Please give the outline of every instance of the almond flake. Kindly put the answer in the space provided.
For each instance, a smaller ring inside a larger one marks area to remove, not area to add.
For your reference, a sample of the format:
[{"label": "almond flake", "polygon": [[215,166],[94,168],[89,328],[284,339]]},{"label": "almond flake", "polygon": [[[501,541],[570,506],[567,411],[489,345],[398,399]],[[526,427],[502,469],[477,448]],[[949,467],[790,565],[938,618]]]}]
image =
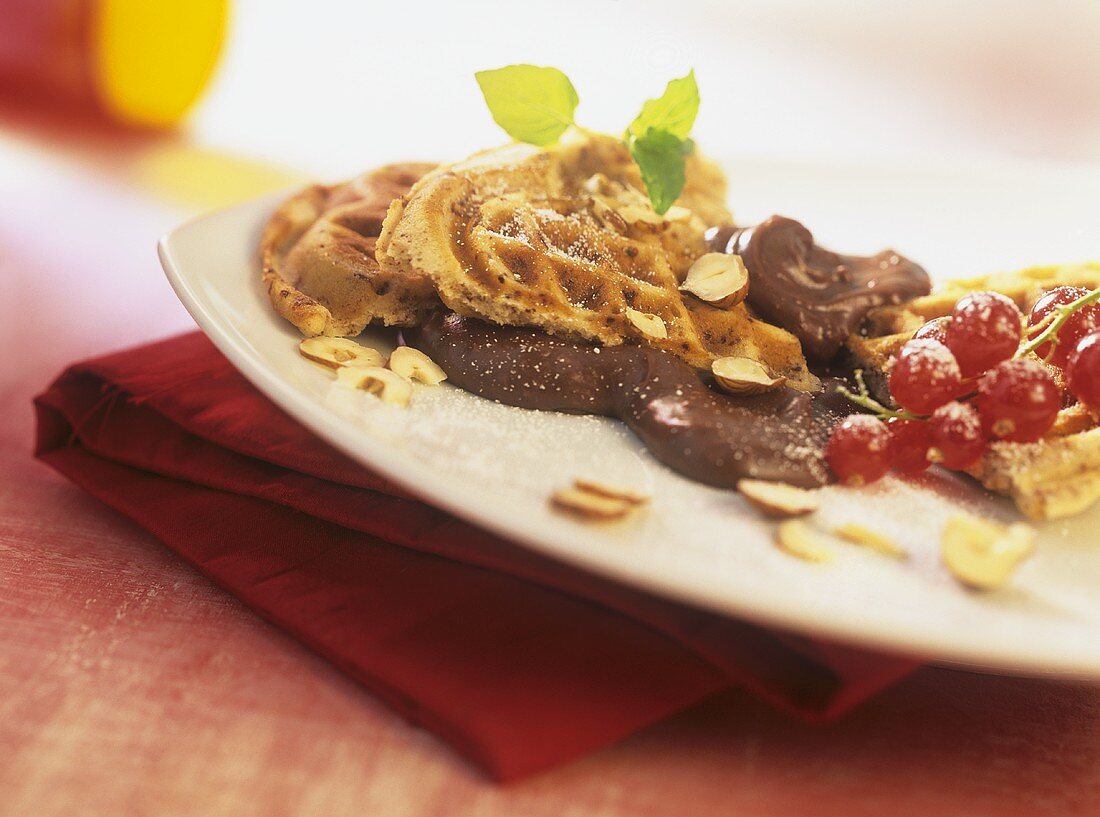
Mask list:
[{"label": "almond flake", "polygon": [[737,489],[748,502],[767,516],[775,518],[787,518],[805,515],[816,511],[819,506],[819,497],[817,492],[803,489],[785,483],[751,479],[742,479],[737,484]]},{"label": "almond flake", "polygon": [[552,508],[566,512],[590,521],[602,521],[620,519],[649,501],[649,495],[628,488],[607,484],[584,478],[576,478],[572,487],[558,490],[550,498]]},{"label": "almond flake", "polygon": [[630,224],[644,224],[656,226],[663,225],[666,221],[665,217],[658,214],[652,209],[647,206],[639,204],[627,204],[622,206],[615,208],[620,217]]},{"label": "almond flake", "polygon": [[854,523],[847,523],[836,528],[833,533],[840,538],[848,542],[865,547],[895,558],[905,558],[905,551],[889,538],[860,524]]},{"label": "almond flake", "polygon": [[620,500],[635,506],[643,505],[651,499],[650,495],[630,488],[608,484],[585,478],[575,478],[572,486],[578,490],[583,491],[607,498]]},{"label": "almond flake", "polygon": [[566,488],[555,491],[551,497],[551,505],[554,509],[572,514],[591,521],[606,521],[622,518],[637,505],[620,498],[608,497],[575,488]]},{"label": "almond flake", "polygon": [[776,531],[775,540],[778,547],[789,554],[804,560],[816,563],[826,563],[833,560],[834,554],[822,541],[820,536],[804,522],[799,520],[789,520],[779,524]]}]

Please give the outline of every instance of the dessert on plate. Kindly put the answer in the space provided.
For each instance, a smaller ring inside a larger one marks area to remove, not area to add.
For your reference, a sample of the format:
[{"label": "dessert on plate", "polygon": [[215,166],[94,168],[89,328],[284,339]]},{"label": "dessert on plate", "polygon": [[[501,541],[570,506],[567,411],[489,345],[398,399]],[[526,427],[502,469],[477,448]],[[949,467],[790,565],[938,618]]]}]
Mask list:
[{"label": "dessert on plate", "polygon": [[[552,69],[516,66],[477,76],[495,117],[519,141],[449,164],[410,163],[379,168],[343,185],[310,187],[285,201],[272,216],[261,240],[262,273],[273,307],[308,338],[353,338],[369,325],[399,327],[404,350],[389,363],[332,341],[315,341],[311,355],[341,369],[348,382],[403,403],[409,392],[397,380],[448,381],[475,394],[520,407],[613,416],[625,421],[661,462],[700,482],[744,491],[774,512],[773,496],[806,506],[806,498],[766,486],[769,482],[808,490],[835,481],[858,486],[893,470],[913,474],[935,464],[971,474],[992,490],[1007,494],[1033,519],[1078,513],[1100,498],[1100,306],[1100,264],[1054,267],[945,283],[935,289],[922,267],[889,249],[869,257],[842,255],[817,245],[807,227],[779,215],[754,225],[739,225],[726,206],[726,178],[687,136],[699,101],[693,75],[671,82],[663,97],[650,101],[620,139],[574,126],[575,91]],[[546,104],[523,110],[508,92],[532,82]]]}]

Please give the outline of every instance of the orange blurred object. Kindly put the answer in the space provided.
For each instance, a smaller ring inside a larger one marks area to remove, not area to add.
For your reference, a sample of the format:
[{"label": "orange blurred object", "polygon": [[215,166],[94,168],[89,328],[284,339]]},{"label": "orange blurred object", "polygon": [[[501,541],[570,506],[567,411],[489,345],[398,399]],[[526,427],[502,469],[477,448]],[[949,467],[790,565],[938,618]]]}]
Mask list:
[{"label": "orange blurred object", "polygon": [[228,16],[228,0],[0,0],[0,96],[61,108],[93,112],[114,122],[137,127],[166,128],[180,122],[210,80],[224,41]]}]

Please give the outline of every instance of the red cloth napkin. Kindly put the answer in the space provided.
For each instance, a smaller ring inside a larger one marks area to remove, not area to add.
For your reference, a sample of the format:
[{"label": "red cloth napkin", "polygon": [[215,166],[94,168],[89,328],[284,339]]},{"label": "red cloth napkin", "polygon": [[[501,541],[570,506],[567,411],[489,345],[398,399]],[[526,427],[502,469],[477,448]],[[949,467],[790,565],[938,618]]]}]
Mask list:
[{"label": "red cloth napkin", "polygon": [[742,685],[779,705],[811,718],[835,716],[912,670],[915,663],[773,632],[642,593],[562,565],[489,534],[416,500],[327,446],[268,402],[198,332],[72,366],[38,400],[38,456],[87,491],[139,523],[207,576],[372,690],[410,720],[434,732],[497,779],[514,779],[596,749],[732,685]]}]

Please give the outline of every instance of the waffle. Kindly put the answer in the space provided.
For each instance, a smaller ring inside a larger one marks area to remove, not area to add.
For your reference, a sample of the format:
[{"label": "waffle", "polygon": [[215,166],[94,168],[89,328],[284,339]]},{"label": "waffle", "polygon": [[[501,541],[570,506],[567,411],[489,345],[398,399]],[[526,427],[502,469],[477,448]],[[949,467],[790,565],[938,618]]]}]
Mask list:
[{"label": "waffle", "polygon": [[[1046,437],[1035,443],[993,442],[979,465],[970,472],[988,489],[1010,496],[1022,513],[1033,519],[1057,519],[1080,513],[1100,500],[1100,420],[1078,404],[1063,409]],[[865,371],[870,389],[881,401],[890,401],[886,380],[897,351],[925,321],[949,314],[957,301],[968,292],[987,290],[999,292],[1014,300],[1026,314],[1043,292],[1060,285],[1073,285],[1091,289],[1100,286],[1100,263],[1028,268],[1019,272],[950,281],[931,294],[899,306],[884,307],[868,314],[863,335],[850,337],[848,345],[855,366]]]},{"label": "waffle", "polygon": [[688,184],[677,206],[660,219],[639,189],[641,182],[626,149],[616,140],[596,136],[546,151],[519,144],[481,153],[462,163],[438,170],[421,180],[387,217],[376,253],[380,265],[395,275],[429,275],[443,303],[457,313],[500,324],[535,327],[556,335],[608,344],[643,343],[675,355],[698,368],[706,368],[734,346],[802,388],[814,388],[818,381],[808,372],[797,340],[784,331],[752,320],[742,304],[727,310],[687,305],[677,289],[692,261],[705,251],[704,229],[731,218],[723,205],[726,186],[720,172],[694,154],[688,166]]},{"label": "waffle", "polygon": [[396,273],[381,269],[374,257],[375,243],[390,203],[403,194],[435,165],[410,163],[381,167],[345,184],[332,186],[313,185],[281,204],[265,228],[260,248],[263,279],[275,310],[307,335],[355,336],[369,324],[416,325],[439,303],[430,279],[417,273]]}]

